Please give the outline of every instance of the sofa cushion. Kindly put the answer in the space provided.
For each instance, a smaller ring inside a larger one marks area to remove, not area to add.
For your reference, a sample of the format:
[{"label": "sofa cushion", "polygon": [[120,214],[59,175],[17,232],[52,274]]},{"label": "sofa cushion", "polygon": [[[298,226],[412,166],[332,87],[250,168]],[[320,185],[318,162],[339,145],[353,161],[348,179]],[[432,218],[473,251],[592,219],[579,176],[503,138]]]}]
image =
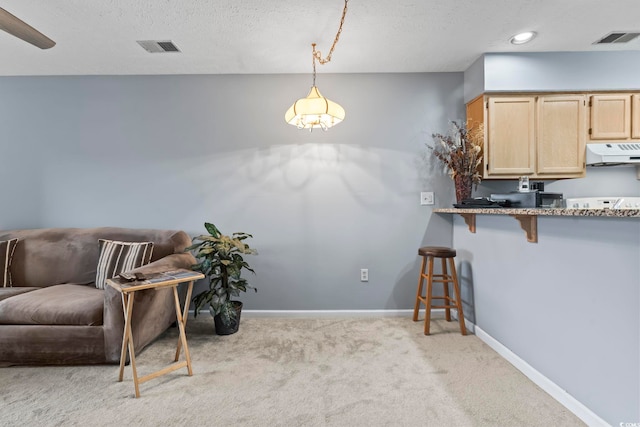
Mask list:
[{"label": "sofa cushion", "polygon": [[102,325],[104,301],[104,291],[96,289],[91,286],[64,284],[43,288],[11,297],[0,301],[0,324],[21,324],[28,325],[32,324],[47,325],[78,325],[91,326]]},{"label": "sofa cushion", "polygon": [[4,288],[0,288],[0,301],[20,294],[40,289],[36,287],[8,287]]},{"label": "sofa cushion", "polygon": [[106,280],[114,277],[119,274],[147,264],[150,262],[153,250],[153,242],[124,242],[99,239],[100,251],[97,268],[95,284],[96,288],[100,289],[104,289],[106,285]]},{"label": "sofa cushion", "polygon": [[14,251],[18,241],[18,239],[13,239],[5,241],[0,241],[0,287],[12,287],[11,272],[10,268]]}]

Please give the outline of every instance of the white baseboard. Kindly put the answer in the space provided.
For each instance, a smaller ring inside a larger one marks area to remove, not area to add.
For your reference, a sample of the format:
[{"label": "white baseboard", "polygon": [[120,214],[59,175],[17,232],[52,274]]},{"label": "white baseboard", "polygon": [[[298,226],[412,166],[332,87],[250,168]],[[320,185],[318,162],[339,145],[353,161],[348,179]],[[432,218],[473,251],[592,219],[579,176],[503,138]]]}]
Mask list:
[{"label": "white baseboard", "polygon": [[[284,318],[317,318],[340,317],[411,317],[413,313],[413,309],[386,310],[381,309],[379,310],[242,310],[242,316],[250,317],[271,318],[277,317]],[[420,312],[424,315],[424,309]]]},{"label": "white baseboard", "polygon": [[[363,310],[242,310],[243,316],[268,318],[269,317],[298,318],[321,317],[319,318],[334,317],[411,317],[413,314],[413,309],[367,309]],[[433,309],[431,314],[444,315],[445,309]],[[457,320],[457,311],[452,308],[452,316]],[[421,316],[424,316],[425,308],[419,310]],[[472,328],[474,325],[469,322]]]},{"label": "white baseboard", "polygon": [[[315,318],[348,317],[411,317],[413,313],[413,309],[408,309],[388,310],[382,309],[360,310],[250,310],[242,309],[242,318]],[[444,316],[444,309],[435,309],[431,312],[435,314],[439,312]],[[193,318],[194,310],[189,310],[189,316]],[[420,309],[420,315],[424,316],[425,309]],[[207,309],[199,313],[204,313],[208,314]],[[455,317],[455,312],[451,314]]]},{"label": "white baseboard", "polygon": [[484,331],[479,327],[475,326],[475,333],[477,337],[488,345],[501,356],[515,367],[542,389],[579,418],[589,426],[593,427],[595,426],[610,427],[610,425],[559,386],[538,371],[498,341]]}]

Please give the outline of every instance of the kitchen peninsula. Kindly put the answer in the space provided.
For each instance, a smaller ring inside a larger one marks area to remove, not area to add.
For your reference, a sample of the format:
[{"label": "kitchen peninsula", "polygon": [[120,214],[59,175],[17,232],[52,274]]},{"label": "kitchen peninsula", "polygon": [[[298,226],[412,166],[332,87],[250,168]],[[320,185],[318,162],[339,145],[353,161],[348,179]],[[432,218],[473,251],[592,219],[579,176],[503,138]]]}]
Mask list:
[{"label": "kitchen peninsula", "polygon": [[527,237],[527,241],[534,243],[538,242],[537,223],[537,216],[560,216],[583,217],[593,217],[640,218],[640,209],[583,209],[561,208],[451,208],[438,208],[433,211],[434,213],[445,214],[458,214],[463,217],[471,233],[476,233],[476,215],[508,215],[517,219],[525,232]]}]

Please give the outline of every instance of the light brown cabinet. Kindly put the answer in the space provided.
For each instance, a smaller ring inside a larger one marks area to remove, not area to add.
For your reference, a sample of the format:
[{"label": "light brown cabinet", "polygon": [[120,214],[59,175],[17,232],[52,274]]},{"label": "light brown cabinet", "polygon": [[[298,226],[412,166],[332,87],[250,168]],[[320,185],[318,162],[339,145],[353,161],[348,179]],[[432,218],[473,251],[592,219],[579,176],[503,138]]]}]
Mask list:
[{"label": "light brown cabinet", "polygon": [[485,176],[512,176],[531,175],[535,173],[535,97],[489,97],[487,105],[487,116],[485,134]]},{"label": "light brown cabinet", "polygon": [[[525,175],[531,178],[545,179],[582,177],[585,173],[584,161],[586,137],[586,95],[545,95],[543,96],[486,96],[477,98],[467,105],[467,126],[471,127],[478,123],[484,123],[485,129],[483,176],[487,179],[510,179]],[[478,102],[482,103],[484,109],[478,109]]]},{"label": "light brown cabinet", "polygon": [[561,176],[583,176],[585,172],[585,153],[587,117],[586,108],[586,97],[582,95],[548,95],[537,98],[537,133],[536,137],[537,143],[537,174],[542,177],[549,175]]},{"label": "light brown cabinet", "polygon": [[631,127],[631,138],[636,139],[640,139],[640,94],[633,94],[632,97],[631,107],[632,112]]},{"label": "light brown cabinet", "polygon": [[590,107],[591,111],[590,118],[589,139],[592,141],[602,141],[604,140],[621,141],[633,139],[640,139],[640,94],[621,93],[619,94],[595,94],[590,96]]}]

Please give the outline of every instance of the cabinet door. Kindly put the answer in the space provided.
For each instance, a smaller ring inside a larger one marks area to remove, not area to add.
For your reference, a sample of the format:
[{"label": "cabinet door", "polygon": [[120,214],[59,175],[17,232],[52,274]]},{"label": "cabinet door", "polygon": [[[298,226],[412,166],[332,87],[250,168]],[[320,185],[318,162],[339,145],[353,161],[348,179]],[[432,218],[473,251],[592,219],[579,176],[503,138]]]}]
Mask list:
[{"label": "cabinet door", "polygon": [[484,96],[481,95],[469,102],[466,106],[466,125],[468,130],[474,129],[475,127],[484,123]]},{"label": "cabinet door", "polygon": [[631,94],[612,94],[610,95],[592,95],[590,103],[591,107],[590,140],[602,140],[629,139],[631,132]]},{"label": "cabinet door", "polygon": [[515,176],[535,174],[535,97],[490,97],[488,101],[487,114],[487,124],[485,144],[485,177],[507,175]]},{"label": "cabinet door", "polygon": [[631,110],[632,114],[632,121],[631,125],[632,131],[631,137],[635,139],[640,139],[640,94],[633,94],[632,97],[632,106]]},{"label": "cabinet door", "polygon": [[586,97],[582,95],[559,95],[557,96],[542,96],[538,98],[537,111],[537,173],[541,176],[548,174],[559,176],[569,175],[574,176],[582,176],[585,171],[586,115]]}]

